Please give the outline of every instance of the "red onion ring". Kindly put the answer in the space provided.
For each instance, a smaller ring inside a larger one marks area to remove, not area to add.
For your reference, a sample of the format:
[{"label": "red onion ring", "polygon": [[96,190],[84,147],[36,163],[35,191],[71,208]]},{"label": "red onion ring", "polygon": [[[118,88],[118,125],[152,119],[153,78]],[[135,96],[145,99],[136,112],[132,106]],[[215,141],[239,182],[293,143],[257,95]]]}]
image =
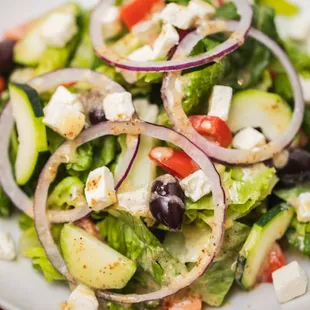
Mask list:
[{"label": "red onion ring", "polygon": [[[260,42],[270,49],[282,64],[286,71],[293,89],[295,103],[293,117],[290,125],[282,135],[274,140],[263,146],[250,150],[245,150],[227,149],[209,141],[195,131],[182,107],[183,94],[175,91],[175,82],[180,75],[180,72],[167,73],[164,78],[162,90],[162,94],[164,105],[170,120],[176,130],[188,137],[192,142],[198,146],[209,156],[215,160],[229,164],[252,164],[270,159],[276,154],[282,151],[285,147],[291,143],[298,132],[302,124],[304,111],[304,104],[301,87],[298,76],[288,57],[285,53],[276,43],[263,33],[252,28],[249,32],[249,36]],[[182,46],[190,47],[195,45],[199,40],[195,42],[190,33],[182,42],[176,52],[176,57],[183,53],[184,49]],[[234,22],[228,22],[228,31],[234,31],[238,24]]]},{"label": "red onion ring", "polygon": [[[104,15],[108,8],[114,5],[114,0],[102,0],[96,8],[92,11],[90,26],[90,34],[93,47],[97,55],[110,65],[123,69],[132,71],[155,72],[162,72],[182,70],[199,66],[210,62],[215,61],[237,49],[243,43],[251,24],[253,12],[248,0],[232,0],[236,6],[241,18],[235,31],[229,38],[229,39],[212,50],[202,54],[184,59],[177,59],[165,61],[150,61],[148,62],[132,61],[122,57],[113,51],[103,42],[102,29],[100,22],[101,15]],[[203,38],[205,30],[208,30],[203,28],[193,31],[194,34]]]},{"label": "red onion ring", "polygon": [[69,162],[77,147],[94,139],[107,135],[118,135],[124,133],[132,135],[146,135],[158,139],[170,142],[182,148],[201,168],[207,176],[210,181],[212,190],[214,207],[214,226],[212,230],[212,238],[210,242],[203,247],[202,253],[195,267],[185,275],[178,276],[170,285],[166,286],[155,292],[141,295],[135,294],[125,295],[99,290],[96,293],[98,298],[102,298],[123,303],[138,303],[146,301],[160,299],[173,294],[182,289],[188,286],[201,276],[210,265],[220,249],[223,238],[226,208],[226,201],[220,178],[213,164],[204,153],[185,137],[171,129],[137,120],[129,122],[105,122],[92,127],[86,130],[74,141],[68,141],[61,146],[51,157],[41,173],[35,195],[34,206],[35,224],[39,238],[51,262],[57,270],[65,276],[70,281],[74,281],[57,246],[52,237],[48,218],[46,214],[46,205],[49,187],[54,178],[61,163],[65,163]]},{"label": "red onion ring", "polygon": [[[16,184],[8,155],[10,137],[14,124],[14,120],[12,114],[12,108],[9,102],[1,115],[0,122],[0,142],[1,146],[0,151],[0,182],[4,190],[16,207],[31,217],[33,217],[33,201],[22,191],[20,187]],[[121,86],[104,75],[94,71],[86,69],[61,69],[32,79],[28,84],[39,92],[43,92],[62,84],[66,84],[74,82],[86,82],[97,88],[102,92],[121,92],[125,91]],[[65,211],[53,210],[49,210],[48,214],[50,222],[55,223],[73,222],[92,213],[88,206],[84,207]],[[128,152],[122,166],[123,168],[120,172],[120,178],[118,185],[119,187],[128,174],[132,166],[136,154],[129,148]],[[139,143],[139,138],[135,137],[136,144],[132,143],[132,148],[137,150]]]}]

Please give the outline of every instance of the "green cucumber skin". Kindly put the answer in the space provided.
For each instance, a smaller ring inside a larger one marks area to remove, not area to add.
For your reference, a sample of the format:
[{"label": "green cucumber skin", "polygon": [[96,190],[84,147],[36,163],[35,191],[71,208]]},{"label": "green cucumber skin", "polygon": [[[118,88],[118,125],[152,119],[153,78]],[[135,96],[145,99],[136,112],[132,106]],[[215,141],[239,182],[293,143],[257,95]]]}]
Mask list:
[{"label": "green cucumber skin", "polygon": [[261,227],[263,227],[267,225],[269,223],[280,213],[285,210],[287,210],[291,207],[285,204],[281,204],[276,206],[271,209],[260,218],[255,224]]}]

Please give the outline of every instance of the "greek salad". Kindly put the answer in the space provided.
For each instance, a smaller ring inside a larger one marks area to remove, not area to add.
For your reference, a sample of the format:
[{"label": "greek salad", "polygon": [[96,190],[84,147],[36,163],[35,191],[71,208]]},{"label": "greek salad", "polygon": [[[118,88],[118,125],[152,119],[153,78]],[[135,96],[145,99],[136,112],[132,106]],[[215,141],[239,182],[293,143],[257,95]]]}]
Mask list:
[{"label": "greek salad", "polygon": [[[9,217],[18,211],[21,234],[18,254],[29,258],[36,272],[40,272],[48,282],[65,281],[73,291],[62,309],[98,309],[121,310],[127,309],[200,310],[205,305],[219,307],[230,301],[228,294],[235,286],[247,291],[266,281],[281,304],[307,293],[308,276],[296,260],[288,264],[284,253],[291,247],[310,257],[310,21],[299,6],[286,0],[101,0],[93,10],[87,11],[74,2],[66,3],[22,25],[6,31],[0,45],[0,217]],[[0,260],[14,261],[17,251],[10,233],[0,229]]]}]

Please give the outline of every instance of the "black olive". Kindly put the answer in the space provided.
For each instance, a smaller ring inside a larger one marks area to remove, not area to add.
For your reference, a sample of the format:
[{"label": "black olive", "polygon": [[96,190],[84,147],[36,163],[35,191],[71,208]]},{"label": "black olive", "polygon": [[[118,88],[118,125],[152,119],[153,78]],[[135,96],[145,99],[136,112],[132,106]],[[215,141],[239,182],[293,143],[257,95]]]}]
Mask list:
[{"label": "black olive", "polygon": [[0,75],[5,75],[9,73],[13,68],[13,51],[15,43],[15,41],[9,40],[2,40],[4,41],[0,41]]},{"label": "black olive", "polygon": [[92,125],[94,125],[107,120],[105,117],[105,113],[104,113],[103,109],[98,109],[99,108],[89,111],[88,116],[89,116],[89,120]]},{"label": "black olive", "polygon": [[183,218],[185,212],[184,199],[184,193],[181,187],[176,179],[172,176],[167,174],[163,176],[158,177],[154,182],[152,186],[151,192],[150,210],[153,216],[159,223],[163,224],[169,228],[174,231],[180,230],[182,224]]}]

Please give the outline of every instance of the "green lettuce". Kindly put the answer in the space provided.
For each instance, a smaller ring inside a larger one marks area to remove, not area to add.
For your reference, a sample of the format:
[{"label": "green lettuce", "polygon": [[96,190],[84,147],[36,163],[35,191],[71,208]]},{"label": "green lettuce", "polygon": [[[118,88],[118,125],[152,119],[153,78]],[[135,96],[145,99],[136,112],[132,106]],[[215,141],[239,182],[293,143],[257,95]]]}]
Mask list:
[{"label": "green lettuce", "polygon": [[10,200],[4,192],[2,188],[0,186],[0,217],[7,217],[11,215],[13,208],[13,206]]},{"label": "green lettuce", "polygon": [[299,195],[306,192],[309,192],[310,184],[310,183],[301,183],[303,184],[299,184],[296,186],[289,188],[278,189],[274,191],[274,193],[275,195],[288,203],[293,204],[297,200]]},{"label": "green lettuce", "polygon": [[66,168],[70,175],[70,170],[76,171],[77,172],[89,170],[92,164],[94,151],[93,153],[93,145],[90,143],[86,143],[78,148],[75,155],[74,160],[73,162],[66,165]]},{"label": "green lettuce", "polygon": [[110,215],[104,220],[99,223],[98,227],[101,234],[112,248],[113,248],[127,257],[135,261],[143,270],[149,274],[160,284],[167,284],[178,275],[187,271],[186,267],[175,259],[171,255],[145,225],[140,218],[134,217],[128,213],[114,210],[110,210]]},{"label": "green lettuce", "polygon": [[233,226],[227,230],[226,230],[222,248],[219,254],[216,258],[211,266],[202,277],[195,282],[191,287],[193,291],[201,295],[203,301],[212,306],[218,307],[222,304],[234,281],[235,273],[235,265],[239,252],[243,245],[250,231],[249,227],[236,221]]},{"label": "green lettuce", "polygon": [[[32,259],[33,268],[43,273],[45,279],[49,282],[56,280],[65,280],[63,276],[54,268],[48,259],[44,250],[37,236],[33,221],[28,217],[26,215],[22,215],[19,221],[22,232],[19,243],[20,253],[25,256]],[[52,226],[52,234],[54,239],[58,244],[60,237],[60,233],[63,225],[58,224]]]},{"label": "green lettuce", "polygon": [[305,111],[304,117],[303,128],[305,132],[308,136],[309,138],[310,136],[310,106],[306,106]]}]

